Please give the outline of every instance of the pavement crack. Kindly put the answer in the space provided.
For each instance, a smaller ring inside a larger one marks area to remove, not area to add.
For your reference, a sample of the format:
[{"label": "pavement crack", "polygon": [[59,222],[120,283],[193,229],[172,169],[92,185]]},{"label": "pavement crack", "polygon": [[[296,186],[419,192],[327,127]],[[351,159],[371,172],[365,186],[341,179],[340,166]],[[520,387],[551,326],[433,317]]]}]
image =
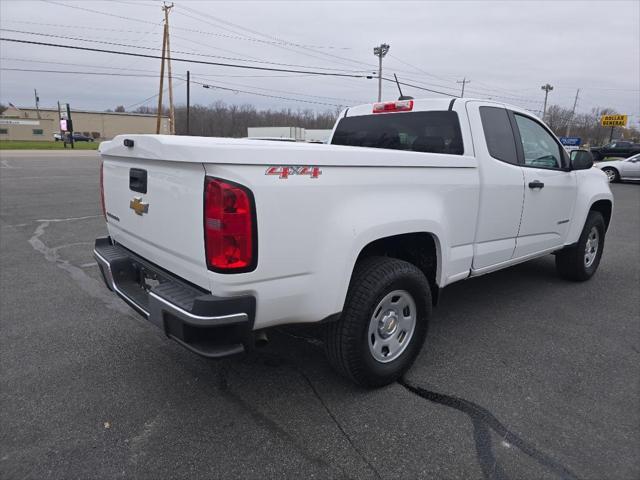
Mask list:
[{"label": "pavement crack", "polygon": [[90,215],[92,216],[75,217],[52,219],[43,219],[37,220],[38,225],[33,234],[28,241],[32,248],[43,255],[46,260],[66,272],[77,284],[80,289],[94,298],[101,300],[110,309],[115,310],[128,316],[133,316],[131,309],[114,295],[109,292],[102,283],[91,277],[80,267],[61,257],[59,251],[64,248],[90,244],[87,242],[79,242],[71,243],[54,247],[49,247],[42,239],[48,227],[53,223],[76,221],[91,219],[100,217],[100,215]]},{"label": "pavement crack", "polygon": [[302,442],[284,429],[279,424],[247,402],[239,395],[232,391],[229,385],[228,377],[230,372],[234,370],[230,364],[224,364],[220,370],[216,371],[218,391],[231,402],[245,410],[255,423],[265,428],[283,440],[301,455],[307,461],[321,469],[329,471],[337,469],[346,477],[346,473],[340,468],[327,463],[322,457],[316,455],[307,449],[303,442]]},{"label": "pavement crack", "polygon": [[269,354],[262,352],[259,355],[266,359],[265,364],[273,366],[285,365],[302,377],[327,414],[331,419],[353,450],[362,460],[375,475],[377,479],[382,479],[381,474],[360,448],[356,444],[352,438],[329,407],[307,374],[294,364],[277,355]]},{"label": "pavement crack", "polygon": [[366,464],[375,474],[378,479],[382,479],[382,476],[375,466],[369,460],[365,454],[360,450],[351,437],[336,417],[322,397],[311,380],[304,372],[297,368],[293,367],[306,382],[315,396],[323,407],[326,412],[340,431],[351,447],[361,458]]},{"label": "pavement crack", "polygon": [[564,480],[579,480],[579,477],[568,468],[524,440],[504,426],[491,412],[473,402],[457,397],[430,391],[413,384],[402,378],[397,382],[409,391],[429,401],[452,408],[468,415],[472,422],[477,456],[485,480],[508,480],[508,476],[497,460],[493,452],[491,434],[491,429],[506,442],[516,447],[539,464]]}]

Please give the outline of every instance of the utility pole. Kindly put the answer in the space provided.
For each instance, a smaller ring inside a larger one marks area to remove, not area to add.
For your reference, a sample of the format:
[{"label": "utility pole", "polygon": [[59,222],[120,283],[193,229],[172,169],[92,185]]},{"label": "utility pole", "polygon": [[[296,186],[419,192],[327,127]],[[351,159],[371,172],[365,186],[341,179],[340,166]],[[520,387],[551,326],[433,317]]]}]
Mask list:
[{"label": "utility pole", "polygon": [[34,88],[35,106],[36,106],[37,118],[40,119],[41,119],[41,117],[39,109],[39,99],[36,88],[35,90]]},{"label": "utility pole", "polygon": [[73,126],[73,121],[72,121],[70,105],[69,103],[66,104],[67,118],[67,128],[69,132],[70,138],[70,144],[72,149],[74,149]]},{"label": "utility pole", "polygon": [[187,71],[186,94],[186,129],[187,135],[190,135],[190,73],[191,72]]},{"label": "utility pole", "polygon": [[378,102],[380,102],[382,97],[382,59],[388,52],[390,48],[390,45],[383,43],[378,47],[374,47],[374,55],[378,56],[379,61],[378,80]]},{"label": "utility pole", "polygon": [[574,117],[578,99],[580,89],[577,89],[576,95],[574,101],[573,107],[572,109],[571,116],[567,125],[566,133],[565,136],[569,136],[570,135],[571,125]]},{"label": "utility pole", "polygon": [[465,97],[464,96],[465,85],[468,83],[472,82],[471,81],[466,79],[466,77],[464,77],[462,81],[458,81],[455,83],[462,84],[461,94],[461,98]]},{"label": "utility pole", "polygon": [[[58,126],[60,134],[60,138],[64,143],[64,132],[62,129],[62,125],[61,121],[62,119],[60,102],[58,100],[57,104],[58,110]],[[66,144],[65,147],[66,149]]]},{"label": "utility pole", "polygon": [[163,105],[163,89],[165,62],[167,63],[169,90],[169,109],[170,133],[175,135],[175,121],[173,97],[172,80],[170,53],[169,30],[169,13],[173,6],[173,2],[170,6],[164,3],[162,7],[165,17],[163,33],[163,37],[162,54],[160,76],[160,82],[158,100],[157,122],[156,129],[156,134],[160,134]]},{"label": "utility pole", "polygon": [[162,6],[165,13],[166,39],[167,69],[168,71],[169,95],[169,106],[170,128],[170,134],[175,135],[175,116],[173,96],[171,63],[170,43],[169,22],[169,11],[173,8],[174,4],[168,5],[166,3]]},{"label": "utility pole", "polygon": [[545,91],[545,97],[543,111],[543,115],[542,120],[545,121],[547,104],[548,93],[553,90],[553,86],[547,83],[540,88]]},{"label": "utility pole", "polygon": [[165,22],[163,33],[162,57],[161,61],[160,78],[157,113],[157,117],[156,134],[160,134],[163,103],[163,94],[164,86],[163,88],[166,47],[167,26]]}]

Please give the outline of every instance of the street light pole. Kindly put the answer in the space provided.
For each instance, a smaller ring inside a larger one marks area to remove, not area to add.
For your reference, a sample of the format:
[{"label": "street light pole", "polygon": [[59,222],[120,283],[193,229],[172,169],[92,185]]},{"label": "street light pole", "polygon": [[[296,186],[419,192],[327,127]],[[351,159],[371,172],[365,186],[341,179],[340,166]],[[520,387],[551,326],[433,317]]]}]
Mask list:
[{"label": "street light pole", "polygon": [[545,91],[545,97],[543,111],[543,115],[542,120],[545,121],[546,115],[547,104],[547,100],[549,92],[553,90],[553,86],[547,83],[540,88]]},{"label": "street light pole", "polygon": [[379,61],[378,80],[378,102],[380,102],[382,97],[382,59],[388,52],[390,48],[389,44],[381,43],[379,47],[374,47],[374,55],[378,56]]}]

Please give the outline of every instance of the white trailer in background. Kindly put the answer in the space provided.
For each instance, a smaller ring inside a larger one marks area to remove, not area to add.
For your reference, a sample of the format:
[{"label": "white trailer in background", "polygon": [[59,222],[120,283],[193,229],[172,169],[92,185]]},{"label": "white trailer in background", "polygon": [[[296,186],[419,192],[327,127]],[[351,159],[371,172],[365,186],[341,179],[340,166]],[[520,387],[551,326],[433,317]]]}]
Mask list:
[{"label": "white trailer in background", "polygon": [[305,129],[300,127],[248,127],[248,137],[251,138],[255,137],[266,138],[273,138],[294,139],[297,141],[305,141]]},{"label": "white trailer in background", "polygon": [[332,129],[305,129],[305,142],[312,142],[316,143],[319,142],[324,143],[328,143],[332,133]]}]

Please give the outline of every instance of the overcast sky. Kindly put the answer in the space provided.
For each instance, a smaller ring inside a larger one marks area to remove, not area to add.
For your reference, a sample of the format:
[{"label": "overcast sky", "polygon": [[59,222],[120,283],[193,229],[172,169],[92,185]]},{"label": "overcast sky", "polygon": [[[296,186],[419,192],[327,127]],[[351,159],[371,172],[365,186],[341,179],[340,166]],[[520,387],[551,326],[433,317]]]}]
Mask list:
[{"label": "overcast sky", "polygon": [[[383,64],[385,75],[397,74],[401,81],[452,94],[459,94],[460,79],[470,79],[464,95],[499,100],[540,111],[545,94],[540,87],[547,82],[554,86],[548,101],[571,108],[577,88],[581,88],[577,111],[587,111],[594,107],[611,107],[633,116],[633,124],[640,124],[640,1],[507,1],[333,2],[291,1],[225,2],[176,0],[170,15],[171,47],[174,57],[238,64],[371,75],[378,67],[372,48],[384,41],[392,46]],[[132,109],[140,105],[157,105],[159,60],[7,42],[1,41],[0,102],[33,107],[33,89],[37,87],[42,107],[53,106],[58,100],[71,103],[74,108],[102,110],[122,105]],[[159,55],[162,44],[162,2],[147,0],[78,1],[66,0],[1,0],[0,9],[1,37]],[[185,103],[185,71],[190,70],[194,81],[232,89],[205,89],[197,83],[192,84],[191,103],[208,104],[218,100],[236,104],[250,103],[260,107],[318,109],[375,101],[377,94],[377,80],[280,73],[174,62],[173,68],[176,103]],[[387,100],[397,98],[397,87],[385,82],[382,96]],[[405,86],[405,93],[418,97],[441,96]],[[76,71],[72,74],[16,71],[10,69]],[[243,93],[237,90],[288,98],[284,99]],[[93,75],[87,72],[109,73],[113,75]],[[266,63],[297,65],[293,67]]]}]

